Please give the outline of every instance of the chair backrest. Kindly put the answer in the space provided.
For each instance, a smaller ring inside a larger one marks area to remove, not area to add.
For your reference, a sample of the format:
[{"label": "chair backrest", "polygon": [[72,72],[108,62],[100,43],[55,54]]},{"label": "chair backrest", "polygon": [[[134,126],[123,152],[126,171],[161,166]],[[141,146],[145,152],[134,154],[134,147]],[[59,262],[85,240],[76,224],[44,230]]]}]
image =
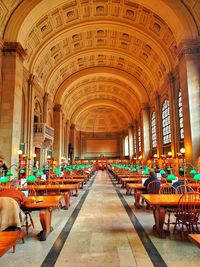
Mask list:
[{"label": "chair backrest", "polygon": [[158,181],[154,180],[156,181],[152,181],[148,184],[147,189],[148,194],[159,194],[160,187],[161,185],[160,181]]},{"label": "chair backrest", "polygon": [[176,194],[176,188],[172,187],[174,186],[169,185],[168,186],[164,186],[160,187],[159,193],[162,194]]},{"label": "chair backrest", "polygon": [[193,193],[187,193],[182,195],[179,201],[178,208],[179,219],[180,219],[185,222],[186,221],[188,221],[193,224],[198,222],[200,214],[200,193],[196,192],[191,192]]},{"label": "chair backrest", "polygon": [[182,194],[192,192],[194,192],[193,188],[189,187],[191,186],[185,185],[187,186],[183,185],[179,185],[176,189],[176,193],[178,194]]}]

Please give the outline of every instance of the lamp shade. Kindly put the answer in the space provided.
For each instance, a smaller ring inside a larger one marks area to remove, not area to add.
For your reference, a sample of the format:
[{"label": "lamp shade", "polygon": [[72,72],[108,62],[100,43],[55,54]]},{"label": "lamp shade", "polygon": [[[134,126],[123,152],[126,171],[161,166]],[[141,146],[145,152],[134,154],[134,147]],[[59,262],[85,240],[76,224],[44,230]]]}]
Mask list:
[{"label": "lamp shade", "polygon": [[38,171],[37,174],[39,176],[44,175],[43,171]]},{"label": "lamp shade", "polygon": [[12,172],[8,172],[7,171],[6,176],[13,176],[13,173]]},{"label": "lamp shade", "polygon": [[180,166],[179,171],[183,172],[184,170],[185,169],[181,167]]},{"label": "lamp shade", "polygon": [[20,172],[21,173],[25,173],[25,170],[21,169]]},{"label": "lamp shade", "polygon": [[176,180],[176,176],[173,174],[169,174],[166,179],[170,181],[175,180]]},{"label": "lamp shade", "polygon": [[33,169],[32,171],[33,173],[37,173],[37,169]]},{"label": "lamp shade", "polygon": [[190,170],[190,174],[195,175],[197,173],[195,169],[191,169],[193,170]]},{"label": "lamp shade", "polygon": [[27,182],[34,182],[38,179],[33,175],[29,175],[27,178]]},{"label": "lamp shade", "polygon": [[137,172],[137,169],[136,168],[132,168],[133,173],[134,172]]},{"label": "lamp shade", "polygon": [[160,174],[163,175],[167,174],[166,173],[164,170],[160,170]]},{"label": "lamp shade", "polygon": [[168,166],[167,171],[171,171],[171,168],[169,167]]},{"label": "lamp shade", "polygon": [[199,181],[200,179],[200,174],[195,174],[194,178],[193,179],[197,181]]},{"label": "lamp shade", "polygon": [[3,177],[0,177],[0,183],[5,183],[9,182],[9,178],[5,176],[1,176]]},{"label": "lamp shade", "polygon": [[149,174],[149,171],[148,170],[144,170],[142,173],[142,174],[147,175]]}]

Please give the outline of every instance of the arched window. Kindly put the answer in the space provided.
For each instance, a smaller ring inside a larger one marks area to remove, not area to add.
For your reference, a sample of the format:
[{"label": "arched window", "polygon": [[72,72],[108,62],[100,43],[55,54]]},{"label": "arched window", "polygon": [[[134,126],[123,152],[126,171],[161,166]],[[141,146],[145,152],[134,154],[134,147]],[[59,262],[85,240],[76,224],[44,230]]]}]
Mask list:
[{"label": "arched window", "polygon": [[138,151],[141,152],[141,130],[139,126],[138,131]]},{"label": "arched window", "polygon": [[167,100],[165,100],[162,107],[162,125],[163,139],[163,143],[164,145],[167,144],[171,143],[171,138],[170,121],[170,116],[169,101]]},{"label": "arched window", "polygon": [[152,114],[151,123],[151,127],[152,141],[152,148],[156,148],[157,146],[157,142],[156,127],[156,115],[154,111]]},{"label": "arched window", "polygon": [[183,119],[182,104],[182,97],[181,90],[179,90],[178,99],[178,107],[179,123],[179,127],[180,139],[184,139],[184,132],[183,123]]},{"label": "arched window", "polygon": [[137,152],[136,147],[136,132],[134,131],[133,141],[134,149],[134,155],[136,155],[136,150]]},{"label": "arched window", "polygon": [[129,156],[129,145],[128,136],[126,136],[125,139],[124,144],[125,152],[125,156]]}]

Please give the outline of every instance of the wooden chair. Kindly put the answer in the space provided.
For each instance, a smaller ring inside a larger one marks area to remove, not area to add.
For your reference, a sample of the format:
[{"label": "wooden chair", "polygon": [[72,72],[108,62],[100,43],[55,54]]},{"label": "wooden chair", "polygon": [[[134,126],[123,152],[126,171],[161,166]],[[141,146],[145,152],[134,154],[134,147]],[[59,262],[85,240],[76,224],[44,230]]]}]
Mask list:
[{"label": "wooden chair", "polygon": [[159,191],[161,186],[161,182],[156,180],[154,181],[152,181],[148,184],[147,189],[148,194],[159,194]]},{"label": "wooden chair", "polygon": [[177,213],[175,214],[176,220],[173,232],[174,234],[177,230],[178,232],[177,227],[179,224],[182,237],[183,237],[185,229],[188,233],[200,233],[198,226],[199,222],[200,214],[200,193],[196,192],[192,192],[192,193],[183,194],[179,200],[178,209]]},{"label": "wooden chair", "polygon": [[[174,224],[175,223],[170,221],[171,214],[177,212],[177,209],[176,209],[172,207],[168,207],[166,210],[167,215],[168,213],[167,221],[165,223],[167,226],[167,230],[168,232],[170,228],[170,224]],[[174,186],[168,185],[170,186],[162,187],[160,188],[159,193],[162,194],[176,194],[176,188],[172,187]]]},{"label": "wooden chair", "polygon": [[[35,226],[34,228],[34,222],[31,215],[32,212],[28,210],[24,210],[25,218],[25,223],[26,233],[28,236],[28,231],[29,227],[32,227],[34,230]],[[36,190],[34,188],[30,188],[29,191],[29,196],[36,196]]]},{"label": "wooden chair", "polygon": [[186,186],[184,185],[179,185],[176,189],[176,193],[178,194],[182,194],[192,192],[194,192],[193,188],[187,185]]}]

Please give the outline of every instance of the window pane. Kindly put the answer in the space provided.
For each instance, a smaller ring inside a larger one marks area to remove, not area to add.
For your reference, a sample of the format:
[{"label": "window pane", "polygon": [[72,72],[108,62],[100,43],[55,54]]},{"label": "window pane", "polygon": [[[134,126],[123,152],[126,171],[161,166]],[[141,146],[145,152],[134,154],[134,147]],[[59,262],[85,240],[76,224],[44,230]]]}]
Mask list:
[{"label": "window pane", "polygon": [[165,100],[163,104],[162,111],[162,125],[163,129],[162,127],[163,133],[163,143],[164,145],[167,144],[171,143],[171,139],[170,124],[170,118],[169,101],[167,100]]},{"label": "window pane", "polygon": [[152,139],[152,148],[156,148],[157,147],[157,143],[156,130],[156,117],[155,112],[152,113],[151,124]]},{"label": "window pane", "polygon": [[178,106],[179,122],[179,127],[180,139],[184,139],[184,132],[183,123],[183,119],[182,104],[182,99],[181,90],[179,90],[178,99]]}]

